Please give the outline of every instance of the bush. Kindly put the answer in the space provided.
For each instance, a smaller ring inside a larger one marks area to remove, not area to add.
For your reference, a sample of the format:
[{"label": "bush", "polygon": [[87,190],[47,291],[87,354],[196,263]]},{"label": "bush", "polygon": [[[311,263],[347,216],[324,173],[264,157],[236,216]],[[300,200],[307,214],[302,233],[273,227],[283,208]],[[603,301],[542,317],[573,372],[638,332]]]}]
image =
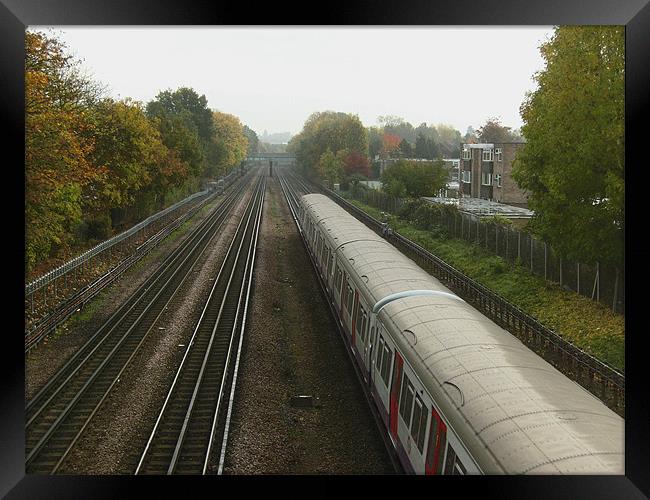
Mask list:
[{"label": "bush", "polygon": [[81,224],[79,229],[80,229],[82,239],[87,241],[92,240],[104,240],[109,238],[112,234],[112,224],[110,216],[106,214],[102,214],[88,219]]}]

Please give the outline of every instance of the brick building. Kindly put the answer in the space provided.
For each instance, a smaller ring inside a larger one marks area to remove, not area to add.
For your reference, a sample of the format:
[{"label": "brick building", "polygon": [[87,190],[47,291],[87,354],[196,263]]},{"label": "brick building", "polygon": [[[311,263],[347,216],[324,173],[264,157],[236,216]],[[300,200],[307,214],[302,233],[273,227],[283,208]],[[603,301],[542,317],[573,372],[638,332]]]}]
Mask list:
[{"label": "brick building", "polygon": [[511,175],[512,169],[512,163],[518,149],[522,147],[525,143],[489,143],[471,144],[461,143],[460,187],[461,195],[465,197],[480,198],[514,206],[527,207],[527,195],[518,186]]}]

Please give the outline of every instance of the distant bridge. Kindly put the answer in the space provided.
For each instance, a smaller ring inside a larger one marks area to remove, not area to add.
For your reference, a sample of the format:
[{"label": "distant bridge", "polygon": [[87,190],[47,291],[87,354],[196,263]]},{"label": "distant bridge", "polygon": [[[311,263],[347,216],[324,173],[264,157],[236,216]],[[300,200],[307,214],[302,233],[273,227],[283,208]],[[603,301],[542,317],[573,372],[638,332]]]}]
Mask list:
[{"label": "distant bridge", "polygon": [[256,154],[249,155],[246,159],[246,161],[263,161],[268,162],[270,159],[274,164],[283,165],[288,165],[296,163],[296,157],[294,154],[286,153],[254,153]]}]

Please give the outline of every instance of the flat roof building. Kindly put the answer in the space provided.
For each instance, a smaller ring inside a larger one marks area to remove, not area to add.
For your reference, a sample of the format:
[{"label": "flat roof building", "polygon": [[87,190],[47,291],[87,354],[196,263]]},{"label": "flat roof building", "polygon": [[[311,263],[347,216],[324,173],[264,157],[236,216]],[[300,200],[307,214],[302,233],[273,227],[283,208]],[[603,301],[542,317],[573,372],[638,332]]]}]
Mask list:
[{"label": "flat roof building", "polygon": [[517,184],[511,176],[513,161],[517,152],[525,143],[520,142],[516,143],[487,143],[471,144],[461,143],[460,188],[462,197],[478,198],[521,207],[527,207],[527,195]]}]

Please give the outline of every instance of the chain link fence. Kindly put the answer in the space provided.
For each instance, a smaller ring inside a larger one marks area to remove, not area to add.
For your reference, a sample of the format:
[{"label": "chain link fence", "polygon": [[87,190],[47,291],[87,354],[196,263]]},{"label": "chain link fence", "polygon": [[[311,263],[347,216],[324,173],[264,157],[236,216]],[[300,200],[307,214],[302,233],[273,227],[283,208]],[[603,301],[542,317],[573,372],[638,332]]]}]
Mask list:
[{"label": "chain link fence", "polygon": [[[528,268],[533,273],[543,277],[547,280],[605,305],[617,313],[624,314],[625,306],[625,280],[623,270],[613,265],[597,263],[589,265],[561,258],[548,244],[535,238],[531,234],[508,225],[500,224],[482,219],[476,215],[459,211],[441,212],[436,217],[435,223],[446,230],[450,237],[462,239],[481,246],[512,263],[516,263]],[[349,194],[352,198],[389,213],[396,214],[404,207],[406,201],[375,190],[353,189]]]}]

